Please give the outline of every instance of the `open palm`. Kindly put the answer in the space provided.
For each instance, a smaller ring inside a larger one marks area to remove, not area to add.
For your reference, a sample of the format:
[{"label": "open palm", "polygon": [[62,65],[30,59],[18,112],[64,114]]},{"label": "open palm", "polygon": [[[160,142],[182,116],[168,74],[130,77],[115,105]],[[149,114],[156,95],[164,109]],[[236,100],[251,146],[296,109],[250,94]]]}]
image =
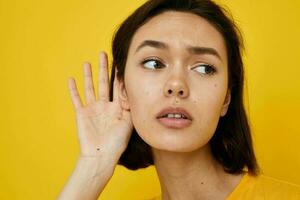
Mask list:
[{"label": "open palm", "polygon": [[75,109],[79,143],[80,143],[80,154],[84,157],[96,157],[103,154],[103,152],[109,153],[110,155],[119,157],[126,148],[133,128],[130,111],[123,109],[119,97],[119,81],[115,75],[113,90],[113,101],[109,101],[109,86],[107,56],[105,52],[101,52],[100,56],[98,88],[98,101],[96,98],[92,75],[91,67],[89,63],[84,63],[83,67],[84,73],[84,83],[85,89],[86,105],[84,106],[78,92],[74,78],[69,78],[68,81],[69,90],[71,95],[72,102]]}]

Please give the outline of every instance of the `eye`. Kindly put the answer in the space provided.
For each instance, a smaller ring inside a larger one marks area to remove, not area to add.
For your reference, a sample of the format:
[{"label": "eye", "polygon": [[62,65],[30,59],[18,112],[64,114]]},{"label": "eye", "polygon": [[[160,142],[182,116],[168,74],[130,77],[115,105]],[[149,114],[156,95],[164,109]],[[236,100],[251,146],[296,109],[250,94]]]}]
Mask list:
[{"label": "eye", "polygon": [[142,66],[146,66],[146,68],[153,68],[151,69],[162,68],[157,66],[163,66],[162,61],[161,63],[158,59],[152,58],[147,58],[149,59],[144,59],[141,63]]},{"label": "eye", "polygon": [[198,68],[200,69],[196,71],[199,71],[201,73],[209,75],[212,75],[216,73],[216,70],[214,66],[213,65],[205,64],[200,64],[202,65],[198,65],[198,67],[194,67],[194,68]]},{"label": "eye", "polygon": [[[163,68],[161,67],[165,65],[157,59],[155,58],[146,58],[148,59],[144,59],[141,63],[142,66],[146,68],[158,69]],[[213,75],[217,71],[213,65],[207,64],[202,64],[195,67],[192,69],[197,68],[201,69],[196,71],[198,71],[203,74],[209,75]]]}]

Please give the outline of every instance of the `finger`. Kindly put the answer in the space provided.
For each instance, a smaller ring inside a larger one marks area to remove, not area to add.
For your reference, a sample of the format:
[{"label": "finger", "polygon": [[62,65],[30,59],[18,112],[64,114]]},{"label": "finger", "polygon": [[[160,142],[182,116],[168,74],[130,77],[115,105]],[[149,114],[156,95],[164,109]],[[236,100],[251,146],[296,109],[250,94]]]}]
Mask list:
[{"label": "finger", "polygon": [[79,95],[75,80],[73,78],[69,78],[68,81],[68,85],[71,96],[73,107],[74,105],[75,110],[78,110],[83,106],[82,103],[81,99]]},{"label": "finger", "polygon": [[99,62],[99,69],[98,86],[98,94],[99,100],[109,101],[109,95],[108,78],[108,71],[107,56],[105,52],[103,51],[101,51],[99,57],[100,61]]},{"label": "finger", "polygon": [[92,72],[91,68],[90,63],[86,62],[83,67],[84,69],[84,79],[85,91],[86,103],[89,104],[95,102],[96,99],[95,94],[94,86],[93,81]]},{"label": "finger", "polygon": [[113,102],[116,102],[114,101],[118,102],[119,90],[119,82],[117,76],[117,69],[115,68],[114,80],[113,87]]}]

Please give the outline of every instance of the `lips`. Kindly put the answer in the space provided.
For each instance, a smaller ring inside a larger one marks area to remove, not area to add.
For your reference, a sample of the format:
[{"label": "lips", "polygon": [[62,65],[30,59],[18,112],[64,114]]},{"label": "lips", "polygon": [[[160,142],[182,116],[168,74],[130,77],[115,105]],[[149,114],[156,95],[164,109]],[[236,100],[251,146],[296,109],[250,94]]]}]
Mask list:
[{"label": "lips", "polygon": [[169,114],[174,113],[172,114],[176,113],[179,113],[183,115],[188,119],[191,120],[193,119],[189,113],[183,108],[179,107],[168,107],[164,109],[158,113],[156,117],[159,118],[161,118],[166,115]]}]

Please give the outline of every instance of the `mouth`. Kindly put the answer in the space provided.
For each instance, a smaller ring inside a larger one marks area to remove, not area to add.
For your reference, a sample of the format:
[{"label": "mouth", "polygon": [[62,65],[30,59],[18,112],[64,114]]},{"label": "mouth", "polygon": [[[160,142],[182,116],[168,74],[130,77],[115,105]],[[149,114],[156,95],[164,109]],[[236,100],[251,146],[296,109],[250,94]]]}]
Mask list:
[{"label": "mouth", "polygon": [[187,119],[179,119],[173,118],[163,117],[161,118],[157,118],[160,123],[164,126],[168,128],[180,129],[183,128],[188,127],[192,122],[191,120]]},{"label": "mouth", "polygon": [[161,124],[169,128],[184,128],[190,125],[191,124],[193,119],[189,112],[184,109],[185,108],[175,107],[168,107],[159,112],[156,117]]},{"label": "mouth", "polygon": [[174,118],[178,119],[179,118],[192,120],[193,119],[191,115],[190,115],[188,111],[187,112],[184,108],[178,107],[167,107],[165,108],[159,112],[156,116],[158,118],[168,117],[169,118]]}]

